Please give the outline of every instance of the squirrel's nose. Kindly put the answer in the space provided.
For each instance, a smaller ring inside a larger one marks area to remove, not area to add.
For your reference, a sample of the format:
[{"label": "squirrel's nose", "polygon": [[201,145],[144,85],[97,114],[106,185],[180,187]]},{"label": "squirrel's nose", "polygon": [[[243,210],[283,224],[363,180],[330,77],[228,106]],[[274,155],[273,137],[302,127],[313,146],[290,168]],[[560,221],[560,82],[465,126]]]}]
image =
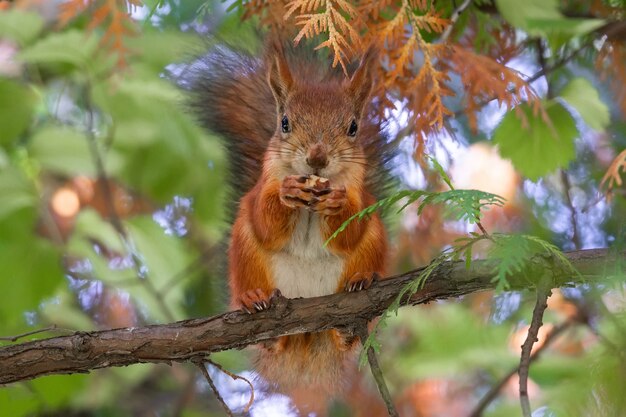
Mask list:
[{"label": "squirrel's nose", "polygon": [[306,161],[308,165],[312,168],[316,169],[320,169],[325,168],[328,164],[328,156],[327,152],[326,145],[321,142],[318,142],[310,147],[307,154]]}]

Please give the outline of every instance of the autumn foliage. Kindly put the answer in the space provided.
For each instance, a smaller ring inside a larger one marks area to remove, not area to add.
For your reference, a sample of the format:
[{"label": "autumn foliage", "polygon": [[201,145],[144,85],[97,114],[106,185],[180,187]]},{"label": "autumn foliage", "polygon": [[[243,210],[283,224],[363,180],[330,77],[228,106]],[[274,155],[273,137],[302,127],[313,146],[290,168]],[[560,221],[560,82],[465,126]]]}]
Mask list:
[{"label": "autumn foliage", "polygon": [[[427,0],[369,0],[361,1],[339,0],[238,0],[230,6],[239,9],[243,21],[258,16],[262,25],[284,37],[290,37],[297,46],[305,38],[317,43],[317,49],[328,49],[333,67],[339,65],[347,74],[349,63],[358,58],[369,45],[376,44],[380,52],[376,92],[380,99],[380,114],[389,117],[389,111],[400,106],[409,113],[408,127],[401,132],[403,136],[414,135],[416,148],[420,155],[428,134],[435,134],[448,126],[448,118],[460,114],[450,109],[450,103],[459,92],[451,84],[459,79],[462,87],[462,113],[467,117],[470,128],[476,133],[476,119],[483,106],[493,100],[510,110],[522,102],[529,102],[536,113],[541,111],[539,99],[525,75],[506,65],[524,53],[513,26],[501,18],[488,19],[493,11],[493,4],[487,1],[463,2],[463,10],[454,10],[452,2],[435,2]],[[58,24],[63,25],[87,11],[90,15],[89,30],[103,30],[102,44],[116,54],[119,66],[124,66],[130,51],[124,39],[136,32],[136,24],[129,16],[130,9],[142,6],[141,0],[69,0],[61,5]],[[596,53],[596,64],[603,77],[611,80],[616,100],[626,115],[626,48],[617,36],[613,36]],[[588,7],[592,17],[600,18],[620,18],[621,8],[596,0]],[[469,17],[459,20],[459,14],[470,8]],[[36,0],[21,0],[18,4],[26,5]]]}]

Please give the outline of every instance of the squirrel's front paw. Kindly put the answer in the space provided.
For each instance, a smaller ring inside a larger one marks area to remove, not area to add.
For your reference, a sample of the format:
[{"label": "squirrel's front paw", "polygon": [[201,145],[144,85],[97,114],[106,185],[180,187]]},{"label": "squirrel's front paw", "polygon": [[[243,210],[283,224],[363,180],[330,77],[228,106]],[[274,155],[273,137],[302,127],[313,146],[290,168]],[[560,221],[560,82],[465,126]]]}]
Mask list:
[{"label": "squirrel's front paw", "polygon": [[347,198],[345,185],[340,187],[330,187],[328,192],[319,196],[317,202],[312,207],[313,211],[329,216],[333,216],[339,214],[343,209],[347,203]]},{"label": "squirrel's front paw", "polygon": [[281,202],[287,207],[296,208],[303,207],[312,209],[320,200],[320,196],[329,193],[328,180],[314,175],[291,175],[284,178],[280,190],[279,194]]},{"label": "squirrel's front paw", "polygon": [[293,208],[308,207],[315,202],[315,196],[307,186],[307,176],[299,175],[292,175],[285,177],[281,185],[279,196],[283,205]]},{"label": "squirrel's front paw", "polygon": [[249,290],[243,293],[237,300],[242,310],[249,314],[266,310],[270,308],[274,299],[281,296],[279,289],[274,289],[269,296],[262,289],[258,288],[253,290]]}]

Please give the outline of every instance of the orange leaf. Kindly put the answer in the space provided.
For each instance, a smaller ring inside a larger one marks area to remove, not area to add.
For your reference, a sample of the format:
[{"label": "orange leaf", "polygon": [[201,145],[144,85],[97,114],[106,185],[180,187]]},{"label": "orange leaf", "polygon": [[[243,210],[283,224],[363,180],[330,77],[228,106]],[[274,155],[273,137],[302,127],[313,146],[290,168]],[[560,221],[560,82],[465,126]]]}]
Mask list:
[{"label": "orange leaf", "polygon": [[626,148],[613,160],[602,179],[600,186],[602,188],[606,187],[608,193],[617,185],[618,187],[622,185],[622,180],[621,176],[620,171],[626,172]]}]

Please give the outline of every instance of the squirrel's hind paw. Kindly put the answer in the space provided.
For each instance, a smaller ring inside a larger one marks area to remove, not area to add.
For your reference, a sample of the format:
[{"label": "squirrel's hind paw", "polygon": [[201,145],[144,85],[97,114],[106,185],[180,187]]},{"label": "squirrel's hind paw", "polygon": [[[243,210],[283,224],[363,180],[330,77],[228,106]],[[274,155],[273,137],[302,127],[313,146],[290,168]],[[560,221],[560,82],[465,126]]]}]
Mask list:
[{"label": "squirrel's hind paw", "polygon": [[357,272],[349,279],[345,286],[344,290],[347,292],[354,292],[369,288],[372,284],[372,283],[380,278],[379,274],[375,272],[364,273],[362,272]]},{"label": "squirrel's hind paw", "polygon": [[282,296],[282,295],[278,289],[274,289],[269,296],[262,289],[258,288],[253,290],[249,290],[245,292],[239,297],[238,302],[244,312],[251,314],[269,309],[272,305],[272,301],[276,298]]}]

